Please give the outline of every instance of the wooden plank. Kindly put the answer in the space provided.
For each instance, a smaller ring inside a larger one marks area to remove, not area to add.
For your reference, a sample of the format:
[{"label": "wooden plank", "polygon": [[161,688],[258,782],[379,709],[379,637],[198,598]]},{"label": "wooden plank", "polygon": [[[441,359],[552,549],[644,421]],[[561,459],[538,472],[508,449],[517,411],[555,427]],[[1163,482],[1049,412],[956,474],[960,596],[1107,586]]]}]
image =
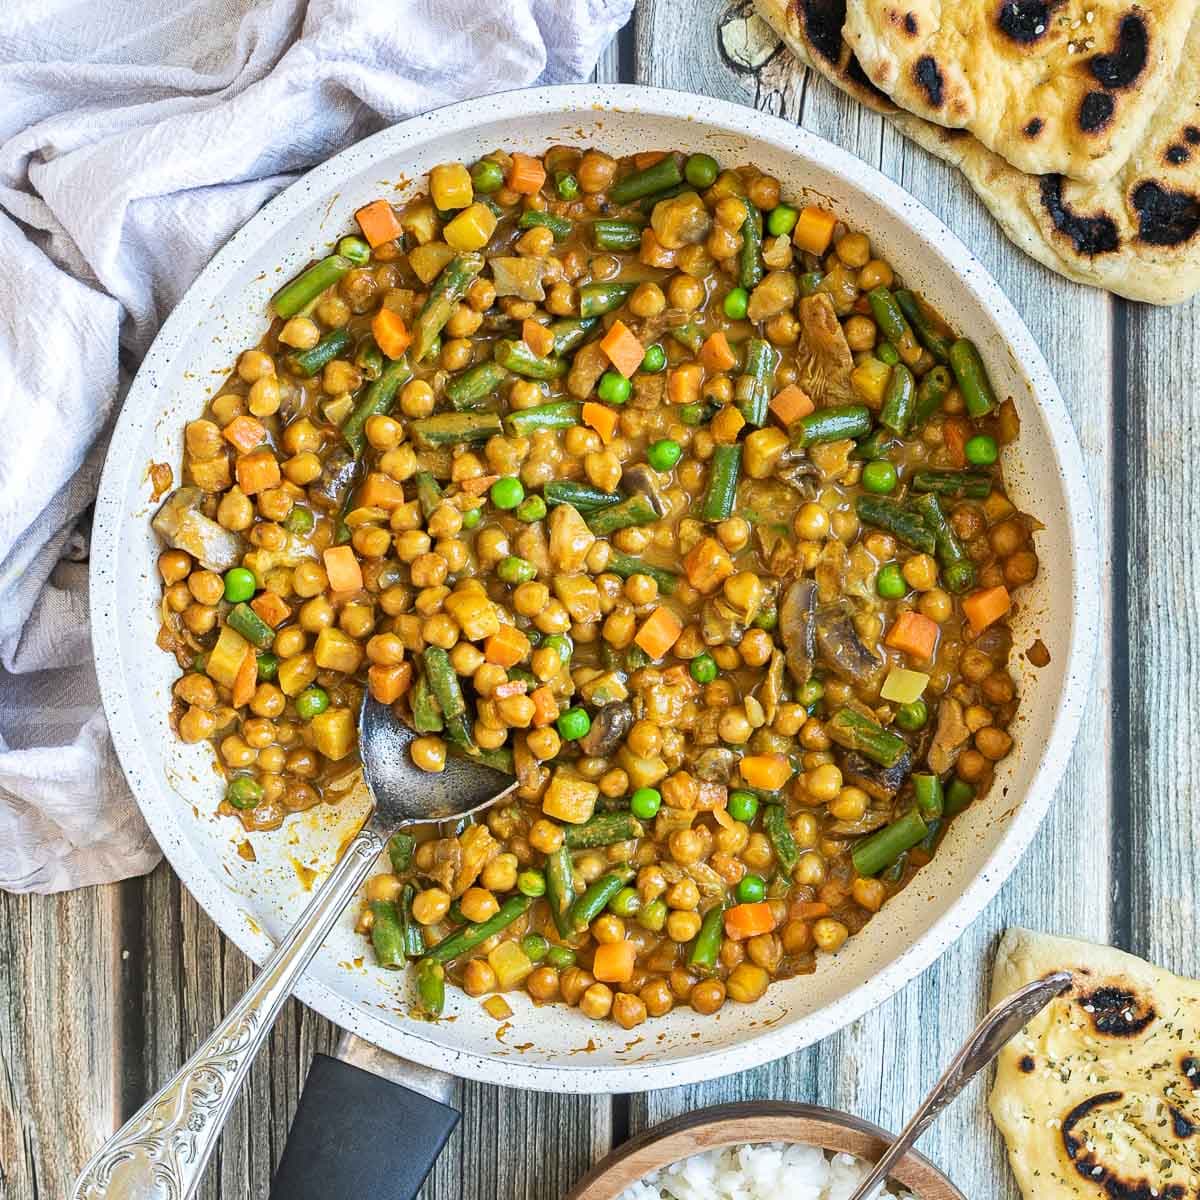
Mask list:
[{"label": "wooden plank", "polygon": [[[1077,752],[1046,827],[1005,890],[939,964],[878,1010],[818,1046],[766,1067],[701,1086],[652,1093],[632,1099],[631,1132],[703,1105],[754,1097],[788,1098],[831,1105],[898,1129],[933,1082],[948,1048],[963,1038],[983,1010],[988,966],[998,933],[1013,922],[1107,940],[1110,928],[1109,822],[1112,790],[1110,766],[1093,748],[1111,744],[1111,660],[1104,642],[1096,689]],[[1021,311],[1050,361],[1082,437],[1105,548],[1098,579],[1111,579],[1111,387],[1108,370],[1113,316],[1109,299],[1061,280],[1015,251],[954,172],[906,143],[892,128],[818,78],[807,78],[785,55],[737,51],[760,35],[748,5],[732,5],[725,10],[726,42],[694,35],[712,19],[698,2],[692,19],[677,5],[654,4],[639,20],[636,60],[639,82],[699,91],[747,103],[796,121],[878,165],[932,208],[979,254]],[[978,1086],[924,1140],[923,1149],[950,1170],[967,1195],[1017,1197],[984,1107],[984,1090]]]}]

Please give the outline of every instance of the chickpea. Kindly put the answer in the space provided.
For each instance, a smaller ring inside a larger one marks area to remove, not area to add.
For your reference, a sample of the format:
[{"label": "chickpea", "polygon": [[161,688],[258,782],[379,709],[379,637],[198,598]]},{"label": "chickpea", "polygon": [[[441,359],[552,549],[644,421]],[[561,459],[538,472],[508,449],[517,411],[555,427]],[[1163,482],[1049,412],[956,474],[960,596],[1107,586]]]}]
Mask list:
[{"label": "chickpea", "polygon": [[585,472],[590,482],[600,489],[609,492],[615,491],[620,481],[622,473],[622,466],[616,455],[610,449],[587,453],[584,460]]},{"label": "chickpea", "polygon": [[377,526],[363,526],[354,530],[351,540],[352,547],[364,558],[382,558],[387,554],[392,542],[392,537],[388,530]]},{"label": "chickpea", "polygon": [[532,721],[535,710],[534,701],[527,695],[516,695],[503,698],[497,704],[498,711],[508,726],[515,728],[527,728]]},{"label": "chickpea", "polygon": [[602,445],[598,433],[582,425],[576,425],[567,430],[563,441],[564,447],[569,455],[581,458],[590,453],[598,452]]},{"label": "chickpea", "polygon": [[614,998],[612,990],[606,985],[602,983],[593,983],[586,990],[580,999],[579,1007],[585,1014],[593,1019],[599,1020],[607,1017],[612,1009]]},{"label": "chickpea", "polygon": [[717,524],[717,537],[726,550],[735,553],[744,548],[749,542],[751,529],[749,523],[743,518],[739,516],[732,516]]},{"label": "chickpea", "polygon": [[557,282],[549,289],[545,302],[545,307],[548,312],[557,316],[569,316],[575,313],[577,304],[577,298],[574,288],[567,282]]},{"label": "chickpea", "polygon": [[1006,558],[1003,569],[1005,583],[1014,588],[1030,582],[1036,577],[1039,567],[1039,561],[1037,556],[1032,550],[1020,550]]},{"label": "chickpea", "polygon": [[874,321],[868,317],[860,315],[853,315],[845,321],[843,328],[850,349],[854,352],[860,352],[872,350],[876,344],[877,336],[877,328]]},{"label": "chickpea", "polygon": [[920,592],[925,592],[935,587],[937,582],[937,564],[933,557],[927,554],[919,553],[911,556],[902,564],[901,573],[906,583],[912,588]]},{"label": "chickpea", "polygon": [[964,651],[959,661],[959,669],[966,680],[972,683],[980,683],[993,672],[993,662],[987,653],[976,648],[972,647]]},{"label": "chickpea", "polygon": [[419,769],[432,773],[438,773],[444,770],[446,757],[446,745],[442,739],[434,736],[425,736],[414,739],[411,744],[410,751],[413,762]]},{"label": "chickpea", "polygon": [[956,764],[956,774],[967,783],[977,783],[985,778],[991,768],[989,761],[979,749],[966,749],[960,755]]},{"label": "chickpea", "polygon": [[275,364],[270,356],[260,350],[247,350],[241,354],[238,361],[237,372],[240,378],[247,383],[253,383],[262,377],[275,374]]},{"label": "chickpea", "polygon": [[878,912],[886,899],[886,885],[878,879],[860,877],[855,879],[852,885],[851,893],[856,903],[870,912]]},{"label": "chickpea", "polygon": [[811,949],[813,944],[811,929],[807,922],[793,919],[787,922],[783,927],[780,933],[780,938],[784,952],[789,955],[798,955]]},{"label": "chickpea", "polygon": [[945,590],[939,587],[935,587],[923,593],[918,600],[918,609],[925,616],[939,624],[946,622],[953,614],[953,599]]},{"label": "chickpea", "polygon": [[476,958],[468,961],[464,969],[463,980],[463,990],[472,997],[477,997],[497,990],[498,982],[495,972],[486,959]]},{"label": "chickpea", "polygon": [[872,259],[860,270],[858,278],[858,286],[864,291],[869,291],[879,287],[890,287],[894,280],[894,274],[891,267],[880,259]]},{"label": "chickpea", "polygon": [[216,719],[212,712],[193,706],[188,709],[179,719],[178,732],[182,741],[193,744],[207,739],[216,730]]},{"label": "chickpea", "polygon": [[459,303],[452,312],[445,326],[446,333],[453,338],[469,337],[477,332],[483,322],[482,314],[478,312],[468,304]]},{"label": "chickpea", "polygon": [[198,672],[190,672],[181,677],[173,687],[174,694],[184,703],[203,709],[213,709],[217,702],[217,693],[214,685],[208,677]]},{"label": "chickpea", "polygon": [[792,737],[797,735],[809,720],[806,708],[801,704],[793,702],[785,702],[778,706],[775,719],[772,725],[772,730],[784,737]]},{"label": "chickpea", "polygon": [[817,767],[806,774],[804,778],[805,788],[810,796],[818,802],[827,803],[834,800],[838,797],[843,785],[842,772],[835,764],[829,763]]},{"label": "chickpea", "polygon": [[711,1015],[717,1012],[724,1004],[726,997],[726,985],[720,979],[712,978],[697,982],[691,989],[687,997],[688,1001],[693,1009],[701,1015]]},{"label": "chickpea", "polygon": [[196,603],[191,603],[183,610],[182,621],[189,631],[198,636],[208,633],[215,627],[217,619],[217,610],[213,607]]},{"label": "chickpea", "polygon": [[286,698],[281,690],[273,684],[268,682],[263,682],[258,684],[251,699],[249,708],[258,716],[266,718],[274,718],[282,715],[286,707]]},{"label": "chickpea", "polygon": [[604,913],[592,923],[590,931],[593,938],[600,944],[614,944],[625,939],[625,925],[621,918],[609,913]]},{"label": "chickpea", "polygon": [[450,897],[444,889],[435,886],[418,892],[413,900],[412,911],[414,919],[422,925],[431,925],[441,920],[446,914],[450,905]]},{"label": "chickpea", "polygon": [[[322,324],[329,328],[339,328],[347,323],[351,315],[349,307],[341,297],[335,294],[327,296],[318,303],[315,312]],[[379,255],[382,247],[375,247],[375,255]]]},{"label": "chickpea", "polygon": [[494,286],[490,280],[478,277],[472,281],[467,289],[465,299],[473,310],[483,313],[495,303],[496,295]]},{"label": "chickpea", "polygon": [[670,279],[667,289],[667,293],[671,306],[689,313],[695,311],[703,306],[706,296],[704,284],[686,274],[677,274]]},{"label": "chickpea", "polygon": [[667,916],[666,927],[667,935],[671,940],[681,944],[691,941],[699,932],[702,922],[701,916],[697,912],[686,910],[674,910]]},{"label": "chickpea", "polygon": [[997,670],[985,678],[981,685],[981,690],[985,698],[993,704],[1001,705],[1011,702],[1015,696],[1015,686],[1010,676],[1004,670]]},{"label": "chickpea", "polygon": [[726,981],[726,986],[728,997],[740,1003],[751,1003],[758,1000],[765,994],[770,982],[770,976],[764,968],[754,963],[742,962],[733,968]]},{"label": "chickpea", "polygon": [[827,953],[836,953],[845,943],[849,935],[849,930],[842,922],[829,918],[821,918],[814,923],[812,929],[813,938],[817,948]]},{"label": "chickpea", "polygon": [[663,897],[669,908],[682,911],[692,911],[698,908],[700,901],[700,896],[698,886],[692,879],[685,877],[668,887]]},{"label": "chickpea", "polygon": [[576,966],[571,966],[561,973],[559,981],[561,995],[564,1001],[571,1006],[578,1004],[585,993],[595,982],[594,978],[588,971]]},{"label": "chickpea", "polygon": [[657,978],[649,981],[641,989],[638,994],[648,1014],[653,1017],[662,1016],[671,1011],[674,1005],[674,997],[665,979]]},{"label": "chickpea", "polygon": [[526,979],[525,984],[526,990],[536,1004],[550,1003],[558,998],[560,987],[559,973],[553,968],[548,966],[541,966],[534,969]]},{"label": "chickpea", "polygon": [[210,408],[213,416],[217,423],[224,427],[231,423],[236,417],[243,415],[246,410],[243,396],[231,393],[227,393],[219,396],[211,401]]},{"label": "chickpea", "polygon": [[222,598],[224,591],[224,583],[220,575],[208,570],[194,570],[187,579],[187,588],[198,604],[209,605],[216,605]]},{"label": "chickpea", "polygon": [[988,533],[988,539],[995,554],[1002,559],[1014,554],[1026,541],[1026,532],[1023,526],[1018,520],[1010,518],[994,526]]},{"label": "chickpea", "polygon": [[454,371],[460,370],[470,365],[473,355],[473,345],[467,338],[448,339],[443,344],[440,357],[440,365],[447,370]]},{"label": "chickpea", "polygon": [[796,514],[792,525],[797,536],[807,541],[819,541],[828,536],[831,524],[830,516],[827,510],[818,503],[811,501],[804,504]]},{"label": "chickpea", "polygon": [[629,1030],[645,1022],[647,1015],[647,1006],[639,996],[624,992],[619,992],[614,997],[611,1010],[613,1019],[624,1029]]},{"label": "chickpea", "polygon": [[800,886],[817,887],[825,882],[827,871],[826,863],[819,852],[814,850],[802,855],[792,873],[793,882]]},{"label": "chickpea", "polygon": [[470,922],[481,922],[487,920],[499,911],[499,905],[495,897],[490,890],[480,887],[472,887],[467,889],[459,899],[459,905],[463,914]]},{"label": "chickpea", "polygon": [[374,876],[368,880],[365,886],[365,894],[368,901],[375,901],[394,902],[398,897],[403,889],[403,881],[391,872]]},{"label": "chickpea", "polygon": [[848,786],[840,789],[836,797],[828,803],[829,813],[840,821],[854,822],[859,820],[864,816],[869,804],[869,799],[867,795],[862,789],[852,786]]},{"label": "chickpea", "polygon": [[576,177],[584,194],[598,194],[606,191],[615,180],[617,167],[616,161],[608,155],[596,150],[589,149],[583,154],[576,172]]},{"label": "chickpea", "polygon": [[276,736],[276,728],[272,721],[262,718],[251,718],[244,721],[242,727],[242,734],[248,746],[260,751],[273,744]]},{"label": "chickpea", "polygon": [[741,853],[742,858],[748,867],[758,873],[765,871],[772,863],[774,859],[774,853],[768,838],[762,832],[754,832],[749,835],[746,844]]},{"label": "chickpea", "polygon": [[650,318],[658,316],[666,309],[666,298],[660,286],[656,282],[648,281],[638,285],[631,295],[627,303],[633,315],[642,318]]},{"label": "chickpea", "polygon": [[977,731],[974,740],[977,750],[986,758],[992,761],[998,761],[1007,756],[1012,747],[1013,739],[1006,731],[994,726],[988,726]]}]

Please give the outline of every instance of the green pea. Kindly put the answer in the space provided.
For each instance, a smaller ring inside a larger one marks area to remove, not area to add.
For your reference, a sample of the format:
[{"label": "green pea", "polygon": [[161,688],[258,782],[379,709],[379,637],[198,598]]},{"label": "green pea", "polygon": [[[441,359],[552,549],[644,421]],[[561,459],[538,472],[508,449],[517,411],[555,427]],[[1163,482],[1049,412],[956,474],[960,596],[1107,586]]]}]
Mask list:
[{"label": "green pea", "polygon": [[895,367],[900,361],[900,357],[899,353],[891,343],[884,341],[879,344],[874,353],[877,358],[888,366]]},{"label": "green pea", "polygon": [[681,423],[690,426],[700,425],[703,421],[704,417],[704,409],[702,405],[698,404],[688,404],[680,407],[678,414]]},{"label": "green pea", "polygon": [[269,681],[275,679],[278,672],[279,660],[277,656],[270,652],[258,652],[256,656],[257,662],[257,679]]},{"label": "green pea", "polygon": [[659,790],[649,787],[642,787],[635,790],[630,801],[630,807],[634,816],[641,820],[652,820],[657,814],[661,806],[662,798]]},{"label": "green pea", "polygon": [[509,476],[497,480],[491,487],[489,494],[493,504],[498,508],[504,510],[514,509],[521,503],[525,495],[523,486],[518,478]]},{"label": "green pea", "polygon": [[311,532],[315,524],[315,519],[311,510],[302,506],[294,506],[282,522],[284,528],[291,533],[302,536]]},{"label": "green pea", "polygon": [[697,683],[704,684],[710,683],[717,678],[718,668],[714,657],[707,653],[702,653],[691,660],[689,667],[690,674]]},{"label": "green pea", "polygon": [[480,507],[474,507],[465,511],[462,516],[462,527],[465,529],[471,529],[476,527],[480,523],[481,517],[481,511]]},{"label": "green pea", "polygon": [[560,198],[567,201],[576,199],[580,192],[578,181],[572,173],[565,171],[557,171],[555,175],[555,187]]},{"label": "green pea", "polygon": [[573,653],[573,643],[568,636],[561,634],[554,634],[546,637],[542,645],[547,648],[551,648],[555,650],[564,665],[570,661]]},{"label": "green pea", "polygon": [[918,699],[912,702],[900,706],[896,713],[896,723],[902,729],[908,732],[917,732],[925,727],[929,717],[927,704],[922,700]]},{"label": "green pea", "polygon": [[635,916],[641,908],[641,897],[634,887],[625,887],[620,890],[609,903],[609,908],[611,912],[620,917],[627,918]]},{"label": "green pea", "polygon": [[517,519],[527,523],[532,523],[544,518],[547,513],[547,506],[543,497],[536,495],[525,497],[516,510]]},{"label": "green pea", "polygon": [[313,686],[302,692],[296,697],[295,704],[297,714],[304,720],[310,720],[328,709],[330,702],[329,696],[323,688]]},{"label": "green pea", "polygon": [[756,903],[762,901],[766,894],[766,884],[764,879],[756,874],[746,874],[739,882],[736,889],[736,895],[739,903]]},{"label": "green pea", "polygon": [[370,260],[371,254],[370,246],[362,238],[352,235],[341,238],[337,245],[337,252],[357,266],[363,266]]},{"label": "green pea", "polygon": [[543,871],[533,868],[529,868],[520,872],[517,878],[517,889],[524,895],[535,898],[544,895],[546,890],[546,878]]},{"label": "green pea", "polygon": [[778,610],[774,604],[763,604],[752,623],[753,626],[768,631],[774,630],[778,623]]},{"label": "green pea", "polygon": [[741,287],[736,287],[727,294],[723,302],[723,310],[727,318],[734,320],[745,319],[748,311],[749,295],[746,289]]},{"label": "green pea", "polygon": [[517,585],[532,580],[536,575],[536,569],[533,564],[522,558],[510,555],[501,560],[496,568],[497,577],[509,585]]},{"label": "green pea", "polygon": [[263,787],[258,781],[247,775],[241,775],[236,777],[229,782],[226,792],[226,800],[234,807],[240,810],[246,810],[253,809],[263,798]]},{"label": "green pea", "polygon": [[243,567],[235,567],[227,571],[224,577],[224,597],[228,602],[236,604],[250,600],[256,591],[256,578],[252,571]]},{"label": "green pea", "polygon": [[708,188],[714,183],[718,176],[720,169],[717,160],[708,154],[698,153],[689,156],[685,164],[684,175],[688,183],[697,188]]},{"label": "green pea", "polygon": [[888,494],[894,491],[898,483],[898,474],[894,465],[886,459],[880,459],[869,462],[863,467],[861,476],[862,484],[867,491],[879,494]]},{"label": "green pea", "polygon": [[565,970],[576,963],[576,952],[569,947],[560,945],[551,945],[546,956],[547,964],[557,970]]},{"label": "green pea", "polygon": [[591,722],[588,714],[581,706],[568,709],[557,718],[556,725],[559,733],[564,741],[577,741],[589,733]]},{"label": "green pea", "polygon": [[822,682],[815,678],[810,678],[799,690],[797,694],[797,702],[808,708],[823,699],[825,690]]},{"label": "green pea", "polygon": [[798,211],[790,205],[780,203],[770,212],[767,219],[767,230],[773,236],[784,236],[791,233],[798,219]]},{"label": "green pea", "polygon": [[664,347],[658,343],[654,343],[647,348],[640,369],[647,373],[660,373],[667,365],[667,356]]},{"label": "green pea", "polygon": [[980,434],[972,437],[965,444],[964,451],[967,461],[973,465],[986,466],[994,464],[998,457],[998,447],[995,439],[988,435]]},{"label": "green pea", "polygon": [[653,932],[660,932],[665,926],[667,915],[667,904],[660,898],[653,900],[642,906],[636,917],[637,923],[643,928]]},{"label": "green pea", "polygon": [[527,958],[532,962],[539,962],[546,958],[551,948],[548,939],[539,933],[528,933],[522,939],[520,945]]},{"label": "green pea", "polygon": [[667,471],[673,468],[678,462],[682,455],[682,449],[678,443],[671,439],[662,439],[652,444],[647,451],[647,462],[658,471]]},{"label": "green pea", "polygon": [[876,581],[876,590],[883,599],[898,599],[906,595],[909,589],[898,564],[888,563],[881,568],[877,574]]},{"label": "green pea", "polygon": [[748,824],[753,821],[758,812],[759,802],[757,798],[753,793],[742,790],[738,790],[731,793],[728,798],[727,809],[730,816],[737,820]]},{"label": "green pea", "polygon": [[475,192],[488,194],[499,190],[504,184],[504,172],[499,164],[489,159],[480,159],[470,171]]},{"label": "green pea", "polygon": [[597,394],[603,402],[613,405],[624,405],[628,400],[632,392],[632,383],[616,370],[608,369],[602,375],[597,388]]}]

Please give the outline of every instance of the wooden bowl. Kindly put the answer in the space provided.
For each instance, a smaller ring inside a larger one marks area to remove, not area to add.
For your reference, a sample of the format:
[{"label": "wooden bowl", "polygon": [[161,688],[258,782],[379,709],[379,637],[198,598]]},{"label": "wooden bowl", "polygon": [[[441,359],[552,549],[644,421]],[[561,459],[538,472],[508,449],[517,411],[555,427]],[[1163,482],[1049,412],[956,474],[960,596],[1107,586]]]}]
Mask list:
[{"label": "wooden bowl", "polygon": [[[564,1200],[613,1200],[634,1183],[657,1170],[696,1153],[746,1143],[786,1142],[811,1145],[835,1152],[845,1152],[872,1162],[880,1158],[893,1139],[884,1129],[853,1116],[825,1108],[801,1104],[765,1101],[722,1105],[703,1109],[661,1124],[628,1141],[602,1160],[568,1193]],[[901,1185],[921,1200],[966,1200],[965,1196],[925,1157],[911,1150],[892,1172],[891,1181]]]}]

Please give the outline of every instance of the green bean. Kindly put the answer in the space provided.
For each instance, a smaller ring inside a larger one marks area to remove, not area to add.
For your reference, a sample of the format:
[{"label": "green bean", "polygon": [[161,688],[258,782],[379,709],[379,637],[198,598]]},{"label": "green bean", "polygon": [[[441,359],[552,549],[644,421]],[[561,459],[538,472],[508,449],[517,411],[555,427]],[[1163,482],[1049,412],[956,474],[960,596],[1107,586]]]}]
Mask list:
[{"label": "green bean", "polygon": [[915,294],[907,290],[900,290],[895,293],[896,302],[925,347],[940,364],[947,364],[953,340],[939,331],[927,315]]},{"label": "green bean", "polygon": [[531,209],[526,209],[518,220],[518,227],[523,230],[527,230],[539,227],[550,229],[555,241],[561,241],[569,237],[574,228],[573,222],[566,218],[548,212]]},{"label": "green bean", "polygon": [[913,368],[921,359],[922,349],[894,296],[887,288],[881,286],[869,291],[867,298],[875,320],[885,338],[894,346],[903,362]]},{"label": "green bean", "polygon": [[465,701],[457,674],[450,663],[447,652],[439,646],[427,646],[422,655],[423,666],[431,688],[439,704],[449,738],[461,745],[472,745],[473,739]]},{"label": "green bean", "polygon": [[823,278],[821,271],[805,272],[799,276],[799,284],[800,294],[805,297],[811,296],[817,293]]},{"label": "green bean", "polygon": [[927,492],[914,497],[912,507],[922,518],[936,540],[936,553],[942,569],[942,577],[947,589],[953,593],[961,593],[973,585],[976,576],[975,567],[962,545],[942,508],[936,493]]},{"label": "green bean", "polygon": [[763,224],[761,211],[749,201],[745,200],[746,215],[741,228],[742,246],[738,254],[738,284],[749,292],[761,281],[765,273],[762,257],[762,238]]},{"label": "green bean", "polygon": [[446,323],[471,282],[483,269],[486,260],[478,253],[459,254],[449,262],[436,279],[421,310],[414,323],[413,332],[412,360],[419,363],[427,356]]},{"label": "green bean", "polygon": [[975,420],[986,415],[996,407],[996,399],[985,367],[976,347],[969,339],[959,338],[950,349],[950,365],[963,398],[968,414]]},{"label": "green bean", "polygon": [[404,887],[397,905],[402,929],[404,951],[407,958],[420,958],[424,956],[425,948],[424,936],[420,925],[415,919],[412,912],[412,906],[417,890],[414,884],[408,883]]},{"label": "green bean", "polygon": [[579,424],[581,420],[581,404],[575,401],[556,401],[539,406],[510,413],[505,417],[505,422],[511,435],[517,437],[528,437],[538,430],[568,428]]},{"label": "green bean", "polygon": [[948,817],[957,815],[966,809],[974,800],[976,793],[976,787],[956,777],[945,787],[945,813]]},{"label": "green bean", "polygon": [[415,851],[416,841],[411,835],[403,832],[398,832],[391,837],[388,844],[389,861],[393,871],[397,875],[404,875],[410,868]]},{"label": "green bean", "polygon": [[866,406],[856,405],[823,408],[811,413],[793,423],[791,427],[793,442],[798,448],[806,448],[814,444],[862,437],[870,431],[872,423],[870,410]]},{"label": "green bean", "polygon": [[686,348],[693,354],[697,354],[705,339],[703,331],[696,322],[688,322],[681,326],[671,328],[667,331],[673,339]]},{"label": "green bean", "polygon": [[668,569],[647,563],[640,559],[613,550],[605,566],[605,571],[627,579],[636,574],[642,574],[654,579],[661,594],[670,595],[675,591],[679,581],[679,574]]},{"label": "green bean", "polygon": [[642,836],[644,829],[640,822],[629,811],[623,812],[601,813],[578,825],[567,825],[564,830],[564,844],[569,850],[590,849],[610,845]]},{"label": "green bean", "polygon": [[593,317],[588,319],[572,318],[562,318],[552,323],[549,328],[554,337],[553,352],[557,355],[564,355],[575,349],[585,341],[588,335],[599,324],[599,318]]},{"label": "green bean", "polygon": [[786,810],[783,804],[770,804],[765,806],[763,813],[763,827],[771,843],[780,866],[784,872],[790,874],[798,862],[799,856],[798,849],[789,825]]},{"label": "green bean", "polygon": [[936,846],[944,821],[940,818],[934,818],[927,821],[928,834],[919,844],[919,848],[932,855]]},{"label": "green bean", "polygon": [[945,399],[954,384],[953,376],[945,366],[937,365],[923,376],[918,387],[916,403],[913,420],[914,427],[921,430],[932,416],[942,408]]},{"label": "green bean", "polygon": [[731,516],[734,507],[742,460],[742,443],[716,445],[710,460],[708,483],[701,505],[701,518],[708,522],[721,522]]},{"label": "green bean", "polygon": [[359,344],[354,359],[354,364],[368,382],[373,382],[379,378],[384,368],[384,356],[373,336],[368,334]]},{"label": "green bean", "polygon": [[567,938],[573,936],[574,930],[571,918],[571,910],[575,901],[573,881],[573,868],[570,853],[564,841],[563,845],[547,856],[546,871],[547,889],[546,898],[556,927],[561,937]]},{"label": "green bean", "polygon": [[258,648],[264,650],[269,649],[274,642],[275,632],[247,603],[239,603],[230,610],[226,617],[226,623]]},{"label": "green bean", "polygon": [[289,364],[294,372],[305,377],[312,377],[349,348],[352,340],[348,332],[343,329],[336,329],[327,333],[310,349],[289,355]]},{"label": "green bean", "polygon": [[620,180],[609,189],[609,198],[614,204],[624,205],[681,183],[684,177],[679,163],[675,155],[669,155],[651,166],[627,176]]},{"label": "green bean", "polygon": [[892,534],[911,547],[927,554],[933,554],[936,550],[936,539],[933,533],[928,529],[920,516],[898,502],[871,495],[860,495],[856,500],[856,512],[861,522],[883,530]]},{"label": "green bean", "polygon": [[650,523],[657,519],[658,513],[647,497],[639,494],[628,498],[611,507],[584,514],[589,529],[599,537],[605,537],[620,529]]},{"label": "green bean", "polygon": [[609,902],[634,876],[636,872],[632,867],[622,867],[601,876],[588,887],[582,896],[577,899],[571,909],[571,921],[573,930],[578,933],[586,931],[591,923],[605,909]]},{"label": "green bean", "polygon": [[888,429],[880,427],[875,430],[867,437],[859,441],[851,457],[857,460],[873,461],[887,458],[893,450],[901,444]]},{"label": "green bean", "polygon": [[979,499],[985,498],[992,491],[992,477],[985,471],[959,471],[924,469],[914,472],[911,481],[911,487],[914,492],[930,492],[953,498],[964,497]]},{"label": "green bean", "polygon": [[414,480],[417,499],[421,509],[423,517],[427,520],[442,503],[443,495],[442,489],[430,471],[422,470],[415,475]]},{"label": "green bean", "polygon": [[379,965],[388,969],[398,969],[406,965],[405,945],[402,924],[395,905],[388,901],[370,901],[369,910],[372,914],[371,939],[376,959]]},{"label": "green bean", "polygon": [[689,952],[688,961],[690,966],[706,973],[715,971],[724,933],[724,921],[725,903],[718,901],[704,913],[701,926]]},{"label": "green bean", "polygon": [[892,369],[884,397],[879,419],[881,425],[903,438],[908,432],[912,419],[916,395],[916,383],[911,370],[902,363],[897,363]]},{"label": "green bean", "polygon": [[642,236],[642,227],[631,221],[612,219],[600,219],[592,222],[591,229],[593,242],[597,249],[620,252],[634,251],[640,247]]},{"label": "green bean", "polygon": [[912,777],[916,806],[923,816],[930,819],[940,817],[944,811],[944,797],[941,779],[936,774],[914,774]]},{"label": "green bean", "polygon": [[570,364],[565,360],[554,356],[546,357],[537,356],[523,341],[505,339],[496,342],[493,349],[493,358],[499,366],[527,378],[542,381],[554,380],[567,373]]},{"label": "green bean", "polygon": [[874,349],[874,355],[882,362],[891,367],[898,365],[901,361],[898,351],[892,346],[890,342],[883,341]]},{"label": "green bean", "polygon": [[277,291],[270,301],[270,307],[278,317],[286,319],[296,315],[328,288],[334,285],[355,266],[347,257],[335,254],[321,260],[308,268]]},{"label": "green bean", "polygon": [[764,339],[750,338],[746,344],[744,369],[737,381],[735,389],[735,399],[747,424],[757,428],[765,425],[778,359],[776,351]]},{"label": "green bean", "polygon": [[928,827],[920,812],[914,808],[897,820],[858,842],[853,849],[851,855],[854,866],[860,876],[873,877],[893,864],[901,855],[921,842],[927,834]]},{"label": "green bean", "polygon": [[632,283],[623,282],[619,283],[588,283],[579,288],[579,308],[581,318],[588,319],[598,317],[621,307],[636,285]]},{"label": "green bean", "polygon": [[389,413],[394,403],[397,391],[412,378],[412,370],[405,357],[388,362],[377,379],[369,385],[363,398],[352,411],[341,427],[341,434],[357,457],[362,455],[366,447],[365,426],[370,417]]},{"label": "green bean", "polygon": [[497,933],[501,932],[526,913],[533,904],[533,898],[518,894],[507,898],[496,914],[482,922],[469,924],[451,933],[429,950],[426,957],[441,963],[449,962],[477,948]]},{"label": "green bean", "polygon": [[[457,758],[470,760],[489,767],[503,774],[511,776],[515,775],[513,751],[507,746],[494,749],[483,749],[473,744],[465,745],[450,741],[447,746],[448,753]],[[510,668],[509,673],[510,678],[515,677],[515,669]]]},{"label": "green bean", "polygon": [[445,1001],[445,970],[441,962],[427,957],[419,961],[415,969],[415,982],[420,1006],[429,1016],[438,1017],[443,1013]]},{"label": "green bean", "polygon": [[421,734],[442,732],[445,727],[441,712],[428,680],[424,674],[419,674],[411,690],[410,700],[413,728]]},{"label": "green bean", "polygon": [[501,419],[498,414],[490,412],[452,412],[438,414],[411,422],[410,431],[418,445],[429,446],[474,442],[484,442],[502,432]]},{"label": "green bean", "polygon": [[686,181],[643,197],[638,203],[639,211],[647,216],[651,216],[655,207],[664,200],[673,198],[686,192],[696,190]]},{"label": "green bean", "polygon": [[608,492],[585,483],[563,480],[554,480],[546,483],[543,488],[543,495],[547,505],[569,504],[582,514],[613,506],[621,502],[624,497],[618,492]]},{"label": "green bean", "polygon": [[450,379],[445,386],[445,395],[455,409],[460,410],[473,408],[493,393],[509,375],[504,367],[495,362],[483,362],[467,369]]},{"label": "green bean", "polygon": [[833,741],[847,749],[856,750],[881,766],[889,768],[895,766],[903,757],[908,750],[908,744],[904,739],[884,728],[876,722],[852,709],[842,707],[825,724],[826,733]]}]

